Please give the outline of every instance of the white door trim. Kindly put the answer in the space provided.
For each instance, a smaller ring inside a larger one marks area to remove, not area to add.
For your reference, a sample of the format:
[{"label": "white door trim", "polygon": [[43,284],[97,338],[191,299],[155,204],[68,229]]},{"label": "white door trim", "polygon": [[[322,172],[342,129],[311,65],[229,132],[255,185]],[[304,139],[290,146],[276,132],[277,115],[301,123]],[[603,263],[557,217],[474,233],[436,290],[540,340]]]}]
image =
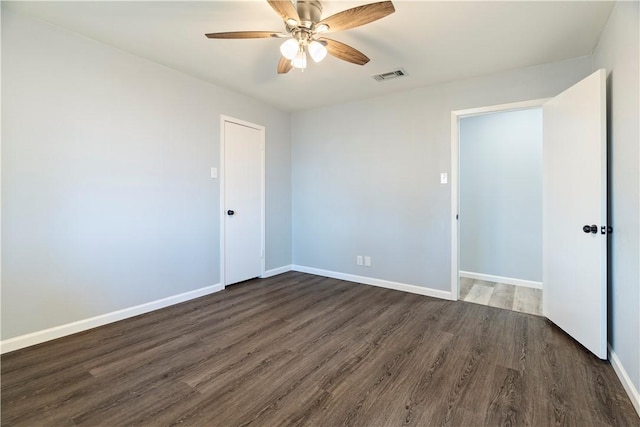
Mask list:
[{"label": "white door trim", "polygon": [[459,296],[459,222],[456,217],[458,215],[459,199],[459,122],[461,118],[483,114],[516,110],[522,110],[541,107],[549,98],[518,102],[461,110],[451,111],[451,171],[450,175],[451,191],[451,300],[458,300]]},{"label": "white door trim", "polygon": [[224,115],[220,115],[220,157],[219,161],[220,193],[220,198],[219,202],[220,206],[220,284],[226,288],[225,260],[226,262],[225,252],[226,254],[225,243],[226,236],[225,229],[226,222],[225,201],[225,122],[233,123],[239,125],[248,127],[260,131],[261,139],[261,196],[260,207],[261,205],[261,264],[260,277],[264,276],[265,270],[265,260],[266,256],[265,247],[265,156],[266,148],[265,127],[239,119]]}]

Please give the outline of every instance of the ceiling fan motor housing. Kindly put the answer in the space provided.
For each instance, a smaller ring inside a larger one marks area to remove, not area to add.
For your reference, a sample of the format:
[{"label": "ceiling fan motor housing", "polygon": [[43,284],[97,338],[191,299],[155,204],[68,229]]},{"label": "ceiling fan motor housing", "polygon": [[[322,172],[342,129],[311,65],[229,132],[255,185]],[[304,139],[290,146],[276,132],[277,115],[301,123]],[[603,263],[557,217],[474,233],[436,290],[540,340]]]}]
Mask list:
[{"label": "ceiling fan motor housing", "polygon": [[300,26],[310,29],[314,24],[321,21],[322,13],[322,8],[321,3],[317,0],[298,0],[297,5],[297,9],[300,20]]}]

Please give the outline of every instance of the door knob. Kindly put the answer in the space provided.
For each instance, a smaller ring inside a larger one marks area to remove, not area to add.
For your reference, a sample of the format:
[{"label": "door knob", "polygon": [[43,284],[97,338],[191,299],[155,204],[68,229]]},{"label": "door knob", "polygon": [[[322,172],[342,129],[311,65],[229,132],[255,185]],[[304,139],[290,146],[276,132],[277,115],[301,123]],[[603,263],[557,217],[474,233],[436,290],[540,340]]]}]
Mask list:
[{"label": "door knob", "polygon": [[228,216],[233,216],[235,213],[235,211],[233,210],[228,210],[227,213]]},{"label": "door knob", "polygon": [[598,231],[598,227],[595,225],[586,225],[584,226],[583,227],[583,231],[586,233],[591,233],[596,234]]}]

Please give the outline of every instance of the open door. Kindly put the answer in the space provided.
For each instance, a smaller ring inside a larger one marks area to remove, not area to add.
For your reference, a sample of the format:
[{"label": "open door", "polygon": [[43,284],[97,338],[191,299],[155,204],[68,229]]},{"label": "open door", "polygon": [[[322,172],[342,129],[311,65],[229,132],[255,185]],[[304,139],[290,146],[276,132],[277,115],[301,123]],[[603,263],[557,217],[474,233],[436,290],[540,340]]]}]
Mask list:
[{"label": "open door", "polygon": [[547,102],[543,106],[543,284],[543,309],[545,316],[601,359],[607,359],[607,233],[607,163],[606,140],[606,70],[599,70]]}]

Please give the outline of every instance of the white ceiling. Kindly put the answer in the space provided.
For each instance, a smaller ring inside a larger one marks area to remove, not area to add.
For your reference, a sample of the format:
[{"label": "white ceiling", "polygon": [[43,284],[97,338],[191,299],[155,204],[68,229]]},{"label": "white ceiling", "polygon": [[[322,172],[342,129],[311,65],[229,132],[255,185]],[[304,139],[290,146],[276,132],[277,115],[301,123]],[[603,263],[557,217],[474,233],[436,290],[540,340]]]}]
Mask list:
[{"label": "white ceiling", "polygon": [[[3,6],[32,16],[202,79],[264,101],[288,112],[371,97],[388,93],[586,55],[593,52],[613,6],[612,2],[507,1],[501,2],[418,1],[394,0],[396,13],[365,26],[327,35],[352,46],[369,56],[372,61],[363,67],[329,57],[318,64],[311,64],[304,73],[294,69],[286,75],[277,75],[277,68],[280,39],[225,40],[208,40],[203,34],[211,32],[248,30],[283,31],[283,22],[264,0],[235,0],[231,1],[174,1],[2,2]],[[323,2],[325,16],[373,1],[327,1]],[[370,75],[388,71],[403,67],[410,77],[383,82],[375,82]]]}]

